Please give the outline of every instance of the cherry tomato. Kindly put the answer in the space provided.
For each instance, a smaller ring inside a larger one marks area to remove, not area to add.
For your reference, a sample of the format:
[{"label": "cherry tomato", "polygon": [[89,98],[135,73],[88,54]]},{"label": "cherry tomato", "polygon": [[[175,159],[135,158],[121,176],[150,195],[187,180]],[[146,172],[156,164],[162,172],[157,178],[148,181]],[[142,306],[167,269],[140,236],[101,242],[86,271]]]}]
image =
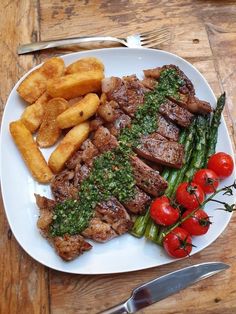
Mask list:
[{"label": "cherry tomato", "polygon": [[163,226],[169,226],[173,224],[179,219],[180,215],[179,211],[178,209],[171,206],[169,199],[165,196],[161,196],[155,200],[154,201],[151,205],[150,210],[150,215],[153,220],[158,224],[162,225]]},{"label": "cherry tomato", "polygon": [[234,167],[234,163],[232,158],[230,155],[223,152],[218,152],[210,157],[208,162],[207,167],[208,168],[212,170],[222,179],[223,179],[231,175],[233,171]]},{"label": "cherry tomato", "polygon": [[178,187],[176,191],[176,199],[178,203],[187,209],[193,210],[197,208],[204,200],[204,196],[205,198],[204,192],[201,187],[197,184],[192,182],[191,183],[183,182]]},{"label": "cherry tomato", "polygon": [[164,237],[163,244],[165,250],[170,256],[178,258],[185,257],[189,255],[192,250],[192,241],[191,237],[188,232],[184,229],[180,227],[176,227],[176,228]]},{"label": "cherry tomato", "polygon": [[[190,235],[202,235],[206,233],[207,233],[208,230],[211,223],[209,217],[205,211],[201,209],[198,210],[192,214],[192,216],[184,221],[181,225],[181,227],[188,231]],[[193,212],[190,210],[186,210],[182,216],[182,218],[184,218],[191,214]]]},{"label": "cherry tomato", "polygon": [[193,178],[193,182],[194,182],[201,186],[201,187],[205,193],[214,193],[217,188],[219,184],[219,178],[215,172],[213,170],[209,169],[199,169],[195,174]]}]

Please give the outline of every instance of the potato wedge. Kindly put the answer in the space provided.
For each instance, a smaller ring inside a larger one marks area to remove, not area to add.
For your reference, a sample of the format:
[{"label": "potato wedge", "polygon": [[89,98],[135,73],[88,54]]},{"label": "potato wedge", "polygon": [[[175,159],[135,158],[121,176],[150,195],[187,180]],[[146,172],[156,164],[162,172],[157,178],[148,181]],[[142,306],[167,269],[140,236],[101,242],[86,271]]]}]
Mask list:
[{"label": "potato wedge", "polygon": [[78,72],[93,71],[99,71],[103,72],[104,70],[104,66],[102,62],[98,59],[94,57],[84,57],[86,58],[82,58],[75,62],[71,64],[66,68],[65,73],[66,74],[70,74]]},{"label": "potato wedge", "polygon": [[58,126],[62,129],[71,127],[76,125],[85,121],[89,118],[94,115],[98,108],[100,103],[100,99],[97,95],[93,93],[89,93],[81,100],[76,104],[75,104],[59,115],[58,114],[57,120]]},{"label": "potato wedge", "polygon": [[38,99],[35,103],[26,107],[22,115],[21,114],[21,119],[24,124],[29,130],[32,134],[33,133],[38,129],[41,124],[43,120],[44,110],[44,108],[49,100],[52,98],[45,92]]},{"label": "potato wedge", "polygon": [[44,158],[36,143],[33,138],[32,134],[30,132],[26,127],[21,120],[10,122],[10,132],[16,145],[20,152],[26,164],[32,175],[38,182],[43,183],[47,183],[51,181],[53,175]]},{"label": "potato wedge", "polygon": [[47,104],[44,109],[43,121],[41,125],[37,134],[36,141],[40,147],[49,147],[55,144],[59,138],[61,134],[61,129],[58,125],[56,120],[57,116],[61,114],[63,112],[68,108],[68,103],[65,99],[61,98],[52,98]]},{"label": "potato wedge", "polygon": [[51,170],[55,173],[57,173],[63,169],[65,163],[80,146],[87,138],[89,134],[89,124],[87,121],[76,126],[69,131],[62,140],[56,148],[52,153],[49,159],[48,164]]},{"label": "potato wedge", "polygon": [[31,104],[35,102],[46,90],[48,80],[51,79],[62,76],[65,70],[65,65],[63,59],[55,57],[48,60],[40,67],[30,73],[21,83],[18,87],[17,91],[22,98],[27,102]]},{"label": "potato wedge", "polygon": [[99,71],[88,71],[86,72],[79,72],[63,76],[49,81],[48,83],[47,90],[48,94],[52,97],[60,97],[68,100],[92,92],[99,92],[101,89],[101,82],[104,77],[103,72]]}]

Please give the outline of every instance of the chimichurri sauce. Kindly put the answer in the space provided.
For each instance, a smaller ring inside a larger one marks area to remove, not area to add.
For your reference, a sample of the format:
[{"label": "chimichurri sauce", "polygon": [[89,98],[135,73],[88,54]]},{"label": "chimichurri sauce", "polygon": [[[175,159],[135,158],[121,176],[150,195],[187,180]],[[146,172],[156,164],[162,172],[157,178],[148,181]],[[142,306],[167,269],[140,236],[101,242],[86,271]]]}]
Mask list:
[{"label": "chimichurri sauce", "polygon": [[179,87],[183,85],[184,81],[179,77],[175,69],[167,69],[161,72],[159,81],[153,91],[146,93],[144,104],[139,107],[132,122],[131,126],[124,128],[121,133],[118,139],[119,145],[116,149],[106,152],[99,156],[94,160],[93,167],[88,177],[82,183],[78,195],[78,200],[67,200],[56,205],[54,209],[53,220],[50,226],[50,234],[52,237],[59,236],[66,234],[72,235],[80,233],[87,227],[94,213],[94,209],[99,202],[107,200],[113,195],[121,202],[131,199],[135,193],[135,181],[130,161],[130,157],[133,153],[132,148],[138,145],[141,136],[152,133],[157,129],[157,116],[159,107],[165,100],[166,96],[171,96],[177,99]]}]

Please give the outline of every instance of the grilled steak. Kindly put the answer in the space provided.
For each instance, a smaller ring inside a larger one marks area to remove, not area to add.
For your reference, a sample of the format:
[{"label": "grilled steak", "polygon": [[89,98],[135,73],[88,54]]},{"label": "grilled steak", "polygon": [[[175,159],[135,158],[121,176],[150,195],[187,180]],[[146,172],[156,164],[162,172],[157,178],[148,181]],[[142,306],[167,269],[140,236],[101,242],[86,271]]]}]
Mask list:
[{"label": "grilled steak", "polygon": [[54,177],[51,183],[51,190],[54,197],[56,201],[61,202],[67,199],[75,199],[77,198],[78,190],[76,186],[74,184],[74,171],[72,170],[65,169]]},{"label": "grilled steak", "polygon": [[100,126],[96,131],[94,135],[93,141],[92,141],[93,143],[99,151],[101,153],[112,149],[117,147],[118,145],[117,139],[110,133],[108,129],[102,126]]},{"label": "grilled steak", "polygon": [[170,100],[166,100],[166,102],[162,104],[159,108],[159,113],[161,113],[165,118],[170,120],[174,123],[178,124],[180,126],[184,127],[188,127],[191,123],[194,115],[184,108],[181,107],[175,103]]},{"label": "grilled steak", "polygon": [[52,241],[56,251],[59,256],[66,261],[70,261],[80,255],[84,252],[90,250],[92,247],[92,245],[85,241],[85,239],[80,235],[67,235],[67,234],[61,237],[54,237]]},{"label": "grilled steak", "polygon": [[151,202],[151,198],[145,193],[137,187],[135,187],[135,194],[133,199],[126,201],[122,204],[132,213],[137,214],[144,214],[146,211],[147,207],[150,203]]},{"label": "grilled steak", "polygon": [[90,220],[89,225],[82,233],[83,237],[89,238],[97,242],[105,242],[117,236],[125,233],[130,230],[133,224],[128,213],[119,201],[116,198],[112,197],[108,201],[104,201],[98,204],[95,209],[95,217]]},{"label": "grilled steak", "polygon": [[184,158],[184,149],[182,145],[176,142],[167,140],[158,133],[154,133],[147,136],[143,136],[141,139],[141,144],[135,149],[138,155],[149,160],[171,167],[177,168],[181,168]]},{"label": "grilled steak", "polygon": [[102,83],[102,90],[106,95],[108,100],[113,100],[117,102],[122,110],[127,114],[132,117],[133,117],[139,105],[143,104],[144,100],[144,95],[147,90],[141,82],[137,78],[134,74],[133,76],[128,76],[123,78],[123,80],[117,77],[105,78]]},{"label": "grilled steak", "polygon": [[158,115],[157,119],[157,123],[158,127],[156,131],[157,132],[164,137],[170,140],[177,141],[178,141],[179,135],[179,129],[176,125],[169,121],[165,119],[162,115]]},{"label": "grilled steak", "polygon": [[159,196],[163,194],[168,185],[166,181],[160,176],[159,172],[154,170],[147,165],[141,160],[137,157],[133,157],[131,158],[131,162],[133,169],[133,171],[137,186],[139,187],[147,193],[153,196]]}]

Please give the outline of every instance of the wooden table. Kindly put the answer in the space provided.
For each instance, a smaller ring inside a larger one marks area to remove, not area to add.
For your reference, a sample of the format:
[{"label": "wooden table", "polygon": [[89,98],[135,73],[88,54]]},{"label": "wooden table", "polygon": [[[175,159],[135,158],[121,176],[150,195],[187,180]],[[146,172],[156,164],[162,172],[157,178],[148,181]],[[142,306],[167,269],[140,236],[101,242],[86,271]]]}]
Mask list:
[{"label": "wooden table", "polygon": [[[89,34],[94,35],[99,34],[124,35],[142,30],[150,30],[156,27],[170,26],[172,34],[171,41],[160,48],[177,54],[189,61],[204,74],[217,96],[224,90],[227,92],[227,100],[229,109],[236,101],[236,17],[236,2],[227,0],[169,0],[155,1],[149,0],[127,1],[86,0],[82,1],[50,0],[26,0],[16,1],[2,0],[0,6],[1,11],[0,28],[1,74],[0,95],[1,113],[2,113],[8,96],[16,81],[29,69],[52,55],[66,53],[71,49],[45,51],[31,55],[17,56],[16,49],[19,44],[35,41]],[[187,265],[207,261],[222,261],[231,265],[230,269],[197,284],[139,312],[144,313],[181,314],[190,312],[197,314],[236,313],[236,252],[235,248],[236,234],[234,227],[236,220],[235,214],[228,227],[218,239],[209,247],[190,258],[166,266],[125,274],[90,276],[72,275],[55,271],[43,266],[29,257],[17,243],[9,227],[5,216],[3,204],[1,202],[0,239],[0,313],[50,313],[59,314],[86,313],[91,314],[127,299],[132,289],[139,284],[158,276]],[[230,132],[233,132],[227,109],[225,111]],[[77,46],[72,50],[80,50]]]}]

